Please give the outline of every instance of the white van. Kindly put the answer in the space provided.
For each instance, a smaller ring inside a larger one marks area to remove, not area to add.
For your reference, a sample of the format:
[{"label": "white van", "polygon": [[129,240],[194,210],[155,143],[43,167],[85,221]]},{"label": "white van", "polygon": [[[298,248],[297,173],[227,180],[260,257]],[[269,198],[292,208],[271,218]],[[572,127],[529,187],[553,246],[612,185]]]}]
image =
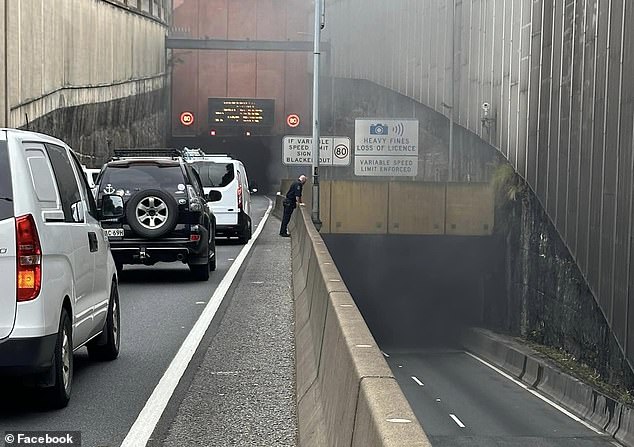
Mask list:
[{"label": "white van", "polygon": [[107,196],[103,202],[104,213],[98,210],[81,166],[72,150],[60,140],[41,134],[10,129],[0,129],[0,286],[0,376],[17,376],[29,383],[44,387],[50,403],[55,407],[65,407],[70,397],[73,375],[73,352],[87,345],[90,358],[112,360],[118,357],[120,338],[119,303],[116,267],[99,219],[114,218],[123,213],[123,199],[117,196]]},{"label": "white van", "polygon": [[251,206],[249,185],[246,170],[242,162],[227,155],[221,155],[205,154],[201,149],[184,149],[183,154],[184,159],[190,163],[198,173],[203,185],[205,194],[213,190],[219,191],[222,195],[222,200],[212,203],[213,212],[216,217],[216,234],[222,236],[237,237],[242,244],[251,239],[252,231]]}]

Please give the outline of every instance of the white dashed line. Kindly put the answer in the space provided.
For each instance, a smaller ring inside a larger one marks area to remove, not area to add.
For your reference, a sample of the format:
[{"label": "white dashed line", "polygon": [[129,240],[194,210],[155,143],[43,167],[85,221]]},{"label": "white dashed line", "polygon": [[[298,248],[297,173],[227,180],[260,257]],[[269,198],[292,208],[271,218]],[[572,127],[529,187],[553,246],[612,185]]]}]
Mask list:
[{"label": "white dashed line", "polygon": [[459,418],[453,414],[451,414],[449,415],[460,428],[465,428],[465,425],[461,422]]},{"label": "white dashed line", "polygon": [[388,422],[393,423],[409,423],[413,422],[409,419],[399,418],[390,418],[385,420]]},{"label": "white dashed line", "polygon": [[195,303],[197,304],[195,305],[203,305],[207,303],[204,301],[199,301]]},{"label": "white dashed line", "polygon": [[411,376],[412,380],[416,382],[420,387],[424,386],[424,382],[423,384],[417,377],[413,376]]}]

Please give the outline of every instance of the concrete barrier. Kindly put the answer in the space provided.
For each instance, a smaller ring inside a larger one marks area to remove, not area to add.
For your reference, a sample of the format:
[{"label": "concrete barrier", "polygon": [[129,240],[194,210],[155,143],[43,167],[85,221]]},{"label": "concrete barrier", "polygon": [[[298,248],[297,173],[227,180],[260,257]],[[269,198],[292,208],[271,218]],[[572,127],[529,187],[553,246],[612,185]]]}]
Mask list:
[{"label": "concrete barrier", "polygon": [[296,345],[298,415],[299,423],[299,439],[301,447],[326,446],[400,447],[404,446],[423,447],[431,445],[411,409],[346,287],[321,237],[312,224],[309,211],[301,206],[291,220],[293,268],[293,289],[296,305],[296,323],[295,327]]}]

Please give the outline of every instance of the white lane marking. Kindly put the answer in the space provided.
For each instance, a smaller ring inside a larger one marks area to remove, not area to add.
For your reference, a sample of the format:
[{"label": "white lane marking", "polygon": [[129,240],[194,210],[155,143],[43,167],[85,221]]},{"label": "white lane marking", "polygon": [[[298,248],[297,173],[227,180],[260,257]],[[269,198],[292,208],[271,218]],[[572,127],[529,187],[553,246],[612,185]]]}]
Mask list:
[{"label": "white lane marking", "polygon": [[398,368],[402,368],[403,366],[402,365],[398,365]]},{"label": "white lane marking", "polygon": [[228,261],[233,261],[236,259],[234,258],[228,258]]},{"label": "white lane marking", "polygon": [[412,421],[408,419],[400,418],[390,418],[385,420],[388,422],[393,423],[411,423]]},{"label": "white lane marking", "polygon": [[252,282],[251,284],[258,285],[264,284],[264,282],[262,281],[254,281],[256,282]]},{"label": "white lane marking", "polygon": [[157,385],[122,443],[120,447],[142,447],[146,445],[176,388],[202,340],[224,298],[237,275],[240,268],[263,229],[272,209],[272,203],[269,199],[269,206],[262,219],[261,226],[255,231],[251,240],[243,247],[237,258],[237,262],[233,263],[218,286],[190,332]]},{"label": "white lane marking", "polygon": [[386,353],[382,351],[382,354],[387,358],[391,357],[389,355],[389,354]]},{"label": "white lane marking", "polygon": [[197,301],[196,304],[198,305],[202,305],[207,303],[204,301]]},{"label": "white lane marking", "polygon": [[422,387],[423,385],[424,387],[424,383],[422,383],[417,377],[413,376],[411,376],[412,380],[414,380],[418,385]]},{"label": "white lane marking", "polygon": [[465,351],[467,354],[493,370],[543,401],[575,421],[583,425],[587,428],[598,434],[604,435],[605,433],[597,429],[585,421],[576,416],[558,404],[514,378],[508,374],[493,365],[473,354]]},{"label": "white lane marking", "polygon": [[340,307],[348,308],[352,308],[354,306],[350,304],[341,304]]},{"label": "white lane marking", "polygon": [[465,428],[465,425],[461,422],[459,418],[453,414],[451,414],[449,415],[460,428]]},{"label": "white lane marking", "polygon": [[358,348],[372,348],[373,346],[374,345],[364,344],[356,344],[358,345],[354,345]]}]

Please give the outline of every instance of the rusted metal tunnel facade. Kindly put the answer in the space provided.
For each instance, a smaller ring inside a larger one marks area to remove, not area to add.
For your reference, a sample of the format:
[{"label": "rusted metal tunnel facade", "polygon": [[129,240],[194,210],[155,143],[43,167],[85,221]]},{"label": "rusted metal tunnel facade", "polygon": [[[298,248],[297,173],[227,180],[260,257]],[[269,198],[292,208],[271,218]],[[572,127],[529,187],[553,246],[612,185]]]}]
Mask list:
[{"label": "rusted metal tunnel facade", "polygon": [[631,366],[634,362],[634,284],[632,239],[634,159],[633,155],[634,85],[634,6],[625,0],[433,0],[328,0],[325,36],[332,48],[331,75],[338,78],[365,79],[414,99],[447,116],[452,110],[456,123],[481,137],[504,155],[533,190],[576,262]]}]

